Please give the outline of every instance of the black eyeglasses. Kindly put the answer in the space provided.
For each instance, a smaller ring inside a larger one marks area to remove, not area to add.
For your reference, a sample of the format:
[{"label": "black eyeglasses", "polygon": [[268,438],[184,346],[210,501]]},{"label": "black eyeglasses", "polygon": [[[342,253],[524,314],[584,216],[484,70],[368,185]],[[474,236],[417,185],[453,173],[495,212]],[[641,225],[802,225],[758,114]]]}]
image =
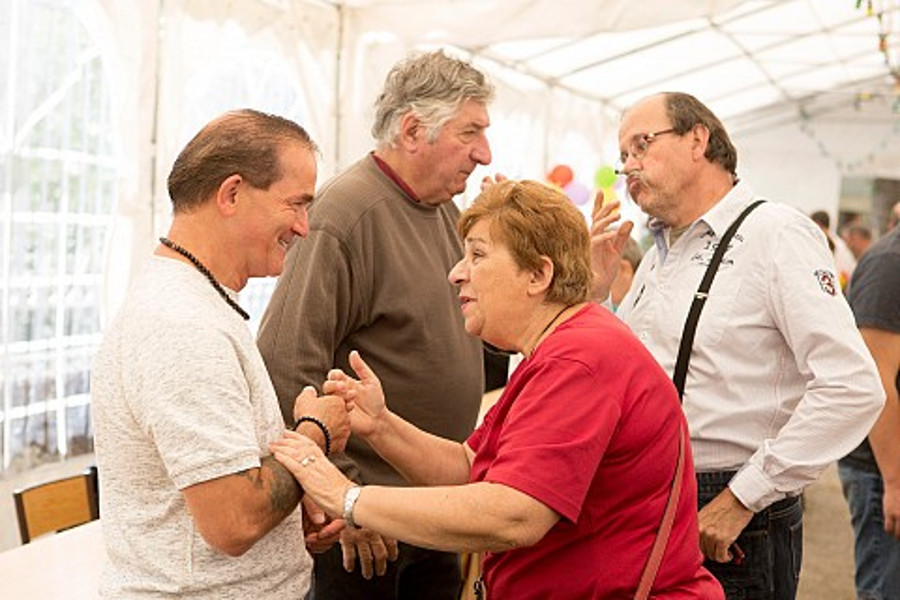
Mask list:
[{"label": "black eyeglasses", "polygon": [[632,138],[627,151],[621,152],[616,171],[621,175],[624,171],[624,165],[630,155],[639,161],[644,157],[649,149],[651,143],[659,136],[676,132],[674,128],[670,128],[646,134],[637,135]]}]

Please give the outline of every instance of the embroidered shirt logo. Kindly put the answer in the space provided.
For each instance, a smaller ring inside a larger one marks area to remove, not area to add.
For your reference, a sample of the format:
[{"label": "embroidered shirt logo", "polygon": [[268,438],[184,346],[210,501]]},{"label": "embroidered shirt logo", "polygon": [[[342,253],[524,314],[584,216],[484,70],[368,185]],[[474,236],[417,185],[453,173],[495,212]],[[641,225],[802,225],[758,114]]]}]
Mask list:
[{"label": "embroidered shirt logo", "polygon": [[820,269],[813,272],[822,290],[831,296],[835,296],[837,292],[836,276],[830,271],[825,269]]},{"label": "embroidered shirt logo", "polygon": [[[710,264],[713,255],[718,247],[719,241],[711,229],[705,232],[701,235],[701,239],[704,240],[704,246],[693,254],[690,259],[692,263],[706,268]],[[723,269],[733,265],[732,251],[737,243],[743,244],[745,240],[741,233],[736,233],[727,247],[722,259],[721,266]]]}]

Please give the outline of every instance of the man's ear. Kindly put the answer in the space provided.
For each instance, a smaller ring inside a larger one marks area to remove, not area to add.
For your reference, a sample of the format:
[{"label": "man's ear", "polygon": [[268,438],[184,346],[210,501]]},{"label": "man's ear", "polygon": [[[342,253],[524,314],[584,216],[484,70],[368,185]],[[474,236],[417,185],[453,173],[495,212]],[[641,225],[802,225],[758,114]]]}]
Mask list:
[{"label": "man's ear", "polygon": [[697,124],[691,129],[692,143],[692,155],[695,160],[700,160],[704,158],[709,142],[710,133],[708,128],[701,124]]},{"label": "man's ear", "polygon": [[410,152],[416,152],[422,142],[425,138],[425,131],[421,121],[411,110],[402,116],[400,122],[400,129],[398,137],[398,144]]},{"label": "man's ear", "polygon": [[239,199],[238,192],[243,179],[240,174],[234,174],[223,180],[218,189],[216,195],[216,203],[217,207],[222,214],[232,214],[236,211]]},{"label": "man's ear", "polygon": [[538,268],[531,271],[528,284],[528,290],[531,295],[537,295],[545,293],[549,289],[553,279],[554,273],[554,266],[552,261],[549,257],[540,256],[541,264]]}]

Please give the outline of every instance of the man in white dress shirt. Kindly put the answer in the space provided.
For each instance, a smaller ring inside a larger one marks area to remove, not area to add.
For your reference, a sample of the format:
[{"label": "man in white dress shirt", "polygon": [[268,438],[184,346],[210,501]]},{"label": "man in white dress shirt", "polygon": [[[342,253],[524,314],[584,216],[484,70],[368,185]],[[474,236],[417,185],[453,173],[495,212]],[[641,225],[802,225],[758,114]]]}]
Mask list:
[{"label": "man in white dress shirt", "polygon": [[[801,559],[802,517],[799,494],[820,472],[862,441],[881,410],[885,396],[874,364],[855,326],[851,312],[841,292],[833,261],[820,229],[804,215],[782,204],[766,201],[746,218],[727,248],[697,326],[682,402],[689,423],[698,484],[700,540],[708,568],[720,579],[729,598],[794,599]],[[629,194],[650,217],[656,243],[644,257],[631,288],[617,312],[669,373],[673,373],[688,310],[723,231],[757,198],[747,183],[737,181],[737,153],[719,119],[694,97],[679,92],[649,96],[624,113],[619,132],[620,156]],[[592,233],[597,284],[594,298],[604,301],[631,224],[612,230],[614,202],[604,208],[598,201]]]}]

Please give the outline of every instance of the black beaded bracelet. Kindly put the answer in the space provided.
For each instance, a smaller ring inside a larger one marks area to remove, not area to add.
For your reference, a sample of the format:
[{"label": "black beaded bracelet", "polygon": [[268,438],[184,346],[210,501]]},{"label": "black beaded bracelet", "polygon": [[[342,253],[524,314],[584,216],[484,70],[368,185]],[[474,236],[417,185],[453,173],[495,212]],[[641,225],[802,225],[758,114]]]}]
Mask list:
[{"label": "black beaded bracelet", "polygon": [[324,453],[326,456],[330,454],[331,446],[331,436],[325,424],[317,418],[312,416],[304,415],[297,419],[294,424],[293,428],[294,432],[300,424],[304,422],[309,422],[315,424],[321,431],[325,440],[325,444]]}]

